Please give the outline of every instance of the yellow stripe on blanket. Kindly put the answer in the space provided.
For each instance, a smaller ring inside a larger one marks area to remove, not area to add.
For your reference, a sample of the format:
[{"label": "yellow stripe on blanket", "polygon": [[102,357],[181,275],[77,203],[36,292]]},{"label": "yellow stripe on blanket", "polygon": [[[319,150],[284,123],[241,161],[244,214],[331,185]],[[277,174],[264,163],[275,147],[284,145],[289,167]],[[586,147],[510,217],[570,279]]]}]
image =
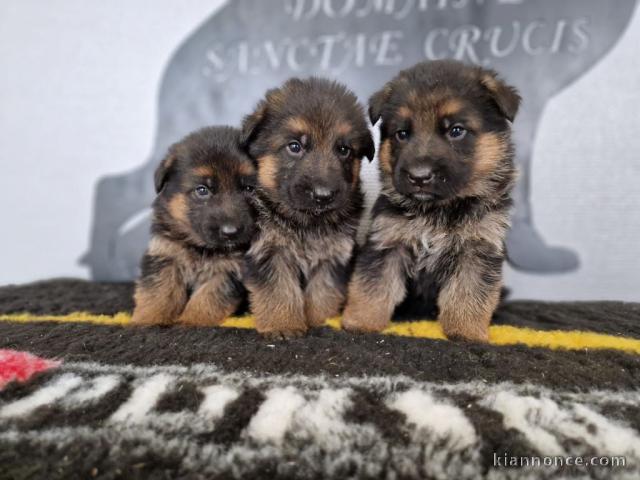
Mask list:
[{"label": "yellow stripe on blanket", "polygon": [[[591,349],[611,349],[640,354],[640,339],[616,336],[587,331],[551,330],[536,330],[529,328],[504,325],[495,325],[490,327],[490,343],[494,345],[509,345],[522,344],[532,347],[540,347],[554,349],[582,350]],[[25,313],[0,315],[0,321],[17,322],[40,322],[45,321],[66,323],[71,322],[89,323],[101,325],[119,325],[124,326],[130,324],[131,315],[127,313],[118,313],[114,315],[100,315],[82,312],[63,315],[36,315]],[[437,322],[428,320],[409,322],[395,322],[381,333],[389,335],[440,340],[446,340],[441,328]],[[244,317],[231,317],[220,326],[229,328],[254,329],[255,325],[254,319],[248,315]],[[334,318],[327,321],[327,326],[340,330],[340,318]]]},{"label": "yellow stripe on blanket", "polygon": [[49,322],[67,323],[71,322],[80,323],[89,323],[103,325],[126,325],[130,323],[131,318],[131,314],[124,312],[118,313],[114,315],[109,315],[95,314],[83,312],[75,312],[70,314],[58,315],[37,315],[26,313],[0,315],[0,321],[18,322],[19,323],[51,321]]}]

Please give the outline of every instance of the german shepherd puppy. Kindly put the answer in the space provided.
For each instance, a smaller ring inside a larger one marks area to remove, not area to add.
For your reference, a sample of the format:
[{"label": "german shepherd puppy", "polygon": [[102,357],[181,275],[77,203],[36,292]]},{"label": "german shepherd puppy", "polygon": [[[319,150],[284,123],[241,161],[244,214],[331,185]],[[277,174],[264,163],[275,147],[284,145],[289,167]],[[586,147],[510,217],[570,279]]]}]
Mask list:
[{"label": "german shepherd puppy", "polygon": [[239,148],[239,130],[228,127],[208,127],[193,133],[172,146],[155,173],[155,188],[158,195],[153,204],[152,237],[141,264],[141,277],[136,285],[133,324],[160,324],[217,325],[234,312],[246,295],[241,279],[244,255],[255,231],[255,211],[249,200],[255,185],[255,168],[253,163]]},{"label": "german shepherd puppy", "polygon": [[510,135],[512,122],[518,110],[520,98],[516,90],[502,82],[495,72],[453,61],[435,61],[422,63],[401,72],[370,99],[369,110],[371,123],[381,119],[380,171],[382,191],[373,209],[372,224],[366,244],[356,260],[343,320],[345,329],[360,331],[380,331],[387,326],[397,306],[402,302],[429,309],[429,304],[437,300],[438,319],[447,337],[488,342],[488,326],[500,297],[503,260],[505,256],[504,238],[509,225],[510,193],[516,177]]},{"label": "german shepherd puppy", "polygon": [[259,233],[248,252],[246,282],[258,331],[270,338],[287,338],[303,335],[309,327],[321,325],[326,319],[339,314],[344,302],[351,258],[363,205],[359,174],[362,157],[374,158],[374,145],[363,110],[355,95],[340,84],[325,79],[311,78],[306,80],[291,79],[279,88],[268,91],[253,113],[244,119],[242,141],[257,164],[257,202]]}]

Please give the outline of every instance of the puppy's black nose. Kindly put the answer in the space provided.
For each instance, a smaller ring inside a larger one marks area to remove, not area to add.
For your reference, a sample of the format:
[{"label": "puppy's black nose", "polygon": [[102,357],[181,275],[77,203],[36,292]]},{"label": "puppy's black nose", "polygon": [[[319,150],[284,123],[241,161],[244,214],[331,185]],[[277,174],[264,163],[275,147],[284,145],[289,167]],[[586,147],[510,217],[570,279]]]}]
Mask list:
[{"label": "puppy's black nose", "polygon": [[230,239],[236,237],[240,230],[238,226],[232,223],[225,223],[221,225],[220,230],[220,234],[223,238]]},{"label": "puppy's black nose", "polygon": [[332,202],[335,197],[336,192],[327,187],[321,186],[316,186],[312,188],[311,193],[313,199],[316,204],[320,206],[325,206]]},{"label": "puppy's black nose", "polygon": [[430,183],[434,180],[435,176],[431,168],[424,166],[417,167],[411,168],[406,171],[408,181],[413,185],[421,187],[426,185]]}]

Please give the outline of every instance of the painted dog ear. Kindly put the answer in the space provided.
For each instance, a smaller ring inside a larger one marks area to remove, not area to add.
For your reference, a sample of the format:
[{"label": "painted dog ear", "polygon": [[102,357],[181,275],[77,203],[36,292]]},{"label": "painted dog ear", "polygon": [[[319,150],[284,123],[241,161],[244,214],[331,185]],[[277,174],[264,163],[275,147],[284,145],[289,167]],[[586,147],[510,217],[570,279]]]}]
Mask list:
[{"label": "painted dog ear", "polygon": [[154,183],[156,194],[160,193],[168,181],[171,175],[174,171],[176,160],[176,156],[171,150],[161,162],[157,168],[154,174]]},{"label": "painted dog ear", "polygon": [[382,89],[375,93],[370,97],[369,102],[368,112],[370,121],[373,126],[379,119],[381,117],[384,106],[388,101],[391,95],[391,86],[388,82]]},{"label": "painted dog ear", "polygon": [[503,115],[512,123],[515,118],[521,102],[521,97],[515,88],[506,84],[505,82],[501,80],[496,72],[492,70],[480,69],[480,84],[488,91]]}]

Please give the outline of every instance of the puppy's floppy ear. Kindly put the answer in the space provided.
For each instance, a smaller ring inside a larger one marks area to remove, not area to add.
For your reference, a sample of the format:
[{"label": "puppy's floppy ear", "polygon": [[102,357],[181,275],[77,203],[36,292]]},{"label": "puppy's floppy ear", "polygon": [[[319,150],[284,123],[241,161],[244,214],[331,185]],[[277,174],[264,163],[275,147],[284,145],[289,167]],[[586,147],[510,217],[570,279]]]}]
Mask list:
[{"label": "puppy's floppy ear", "polygon": [[167,182],[174,169],[176,161],[176,157],[174,153],[170,151],[157,168],[154,174],[154,180],[155,190],[157,194],[160,193],[163,188]]},{"label": "puppy's floppy ear", "polygon": [[254,112],[244,117],[241,128],[240,136],[239,140],[241,148],[247,152],[251,143],[263,125],[267,117],[268,109],[268,105],[266,101],[262,100],[256,108]]},{"label": "puppy's floppy ear", "polygon": [[515,88],[508,85],[501,80],[496,72],[492,70],[480,69],[480,82],[485,89],[488,90],[496,104],[502,113],[509,121],[513,122],[518,111],[521,100],[519,93]]},{"label": "puppy's floppy ear", "polygon": [[363,142],[363,146],[362,151],[364,155],[369,161],[369,162],[373,161],[375,154],[375,145],[372,137],[369,132],[365,138],[364,136]]},{"label": "puppy's floppy ear", "polygon": [[369,100],[369,106],[368,111],[371,124],[374,125],[378,120],[381,117],[384,105],[387,103],[391,95],[392,88],[389,82],[382,89],[372,95]]}]

